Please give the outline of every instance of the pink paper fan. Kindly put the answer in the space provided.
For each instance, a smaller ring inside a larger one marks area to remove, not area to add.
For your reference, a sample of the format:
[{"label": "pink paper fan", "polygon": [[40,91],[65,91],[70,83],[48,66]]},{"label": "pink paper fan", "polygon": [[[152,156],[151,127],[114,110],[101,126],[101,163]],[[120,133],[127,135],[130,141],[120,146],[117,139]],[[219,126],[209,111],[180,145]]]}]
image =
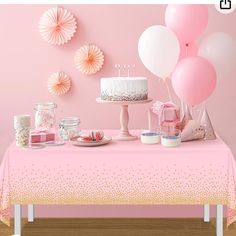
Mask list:
[{"label": "pink paper fan", "polygon": [[94,74],[99,71],[102,67],[104,62],[104,56],[102,51],[95,45],[85,45],[77,50],[75,56],[74,61],[76,66],[79,70],[81,72],[84,74]]},{"label": "pink paper fan", "polygon": [[48,80],[48,84],[47,84],[49,92],[55,95],[62,95],[68,92],[71,86],[71,81],[68,75],[63,72],[56,72],[51,75]]},{"label": "pink paper fan", "polygon": [[68,10],[61,8],[56,7],[48,10],[41,16],[39,23],[39,31],[41,35],[44,40],[51,44],[57,45],[61,45],[68,42],[73,36],[75,34],[77,26],[76,25],[76,21],[74,17]]}]

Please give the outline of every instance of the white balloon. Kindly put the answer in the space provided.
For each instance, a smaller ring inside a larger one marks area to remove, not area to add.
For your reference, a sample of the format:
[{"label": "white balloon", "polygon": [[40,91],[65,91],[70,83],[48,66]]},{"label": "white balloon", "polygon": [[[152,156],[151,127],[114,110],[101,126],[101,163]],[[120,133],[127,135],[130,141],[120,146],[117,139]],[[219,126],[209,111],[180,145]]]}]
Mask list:
[{"label": "white balloon", "polygon": [[230,14],[231,13],[236,9],[236,5],[234,5],[232,4],[230,9],[222,9],[220,8],[220,4],[215,4],[215,7],[217,11],[223,14]]},{"label": "white balloon", "polygon": [[176,36],[171,30],[164,26],[159,25],[155,25],[146,29],[142,34],[139,39],[138,48],[139,56],[141,60],[147,69],[157,76],[163,79],[167,78],[171,74],[175,67],[178,61],[180,53],[180,44]]},{"label": "white balloon", "polygon": [[204,39],[199,48],[198,54],[206,59],[210,62],[212,63],[215,68],[218,77],[225,77],[231,73],[236,67],[236,40],[230,35],[226,33],[222,32],[217,32]]}]

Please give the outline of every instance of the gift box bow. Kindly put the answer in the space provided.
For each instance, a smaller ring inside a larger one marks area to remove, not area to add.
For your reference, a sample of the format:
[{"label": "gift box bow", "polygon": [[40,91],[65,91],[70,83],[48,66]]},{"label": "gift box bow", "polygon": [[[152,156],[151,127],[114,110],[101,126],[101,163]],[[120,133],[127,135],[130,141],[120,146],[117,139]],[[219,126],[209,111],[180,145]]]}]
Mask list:
[{"label": "gift box bow", "polygon": [[177,106],[172,102],[167,102],[165,103],[158,101],[154,103],[151,109],[153,113],[155,113],[159,118],[159,122],[165,121],[168,122],[178,122],[180,117],[179,116],[179,110]]}]

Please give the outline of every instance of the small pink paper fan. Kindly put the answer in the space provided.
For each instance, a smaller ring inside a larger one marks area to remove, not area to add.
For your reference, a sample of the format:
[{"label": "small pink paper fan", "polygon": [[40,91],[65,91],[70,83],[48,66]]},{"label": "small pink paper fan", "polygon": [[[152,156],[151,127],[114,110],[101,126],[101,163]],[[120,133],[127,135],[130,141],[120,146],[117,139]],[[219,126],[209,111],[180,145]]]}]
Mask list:
[{"label": "small pink paper fan", "polygon": [[59,96],[64,94],[68,92],[71,86],[71,81],[68,75],[63,72],[57,72],[55,73],[54,73],[49,77],[47,85],[48,87],[48,91],[52,94],[57,95]]},{"label": "small pink paper fan", "polygon": [[47,10],[41,17],[39,23],[39,31],[43,39],[49,43],[55,45],[61,45],[68,42],[73,36],[75,34],[77,26],[76,25],[76,21],[73,15],[67,10],[62,8],[57,7]]},{"label": "small pink paper fan", "polygon": [[76,68],[78,68],[80,72],[81,72],[84,74],[94,74],[99,71],[102,67],[104,62],[104,55],[102,51],[95,45],[85,45],[78,49],[75,54],[74,60]]}]

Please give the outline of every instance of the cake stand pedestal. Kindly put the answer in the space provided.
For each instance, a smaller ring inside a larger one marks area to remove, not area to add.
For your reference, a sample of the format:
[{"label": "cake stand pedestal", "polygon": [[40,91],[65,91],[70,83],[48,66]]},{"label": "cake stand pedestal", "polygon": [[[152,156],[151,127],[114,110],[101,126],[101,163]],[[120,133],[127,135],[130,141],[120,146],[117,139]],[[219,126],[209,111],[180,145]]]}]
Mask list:
[{"label": "cake stand pedestal", "polygon": [[96,100],[98,103],[105,104],[112,104],[119,105],[121,106],[120,117],[120,122],[121,128],[119,133],[117,136],[113,137],[114,140],[125,141],[129,141],[137,139],[137,136],[135,136],[131,135],[128,128],[129,118],[128,106],[134,104],[144,104],[148,103],[152,101],[152,99],[150,98],[146,100],[138,101],[110,101],[102,100],[101,98],[97,98]]}]

